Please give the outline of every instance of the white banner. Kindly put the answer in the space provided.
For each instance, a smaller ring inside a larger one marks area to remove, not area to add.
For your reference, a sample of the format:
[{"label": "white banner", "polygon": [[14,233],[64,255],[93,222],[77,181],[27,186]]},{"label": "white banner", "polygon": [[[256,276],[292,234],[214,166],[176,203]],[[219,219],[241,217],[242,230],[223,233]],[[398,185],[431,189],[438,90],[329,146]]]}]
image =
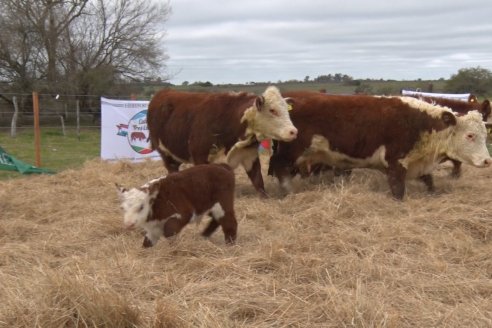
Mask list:
[{"label": "white banner", "polygon": [[148,140],[149,133],[147,123],[147,112],[149,101],[123,100],[114,100],[101,97],[101,158],[107,160],[114,160],[123,159],[135,161],[141,160],[145,158],[160,158],[157,152],[151,150]]},{"label": "white banner", "polygon": [[405,90],[401,90],[401,95],[404,96],[413,96],[432,97],[459,100],[468,102],[470,95],[470,93],[460,94],[453,94],[435,93],[431,93],[416,91]]}]

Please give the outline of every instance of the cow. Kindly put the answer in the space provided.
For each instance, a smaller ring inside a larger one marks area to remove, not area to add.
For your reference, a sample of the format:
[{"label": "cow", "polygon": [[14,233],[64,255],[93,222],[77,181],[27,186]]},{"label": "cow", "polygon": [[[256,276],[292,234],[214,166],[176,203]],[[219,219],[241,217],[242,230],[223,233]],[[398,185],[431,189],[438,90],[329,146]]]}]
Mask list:
[{"label": "cow", "polygon": [[[468,103],[460,100],[435,97],[417,97],[426,102],[443,106],[450,108],[454,112],[458,115],[464,115],[470,111],[475,110],[479,112],[482,116],[483,122],[489,122],[491,119],[491,106],[490,101],[486,99],[480,104],[477,99],[474,95],[470,95]],[[443,161],[449,160],[453,163],[453,168],[451,172],[451,177],[455,178],[459,178],[461,175],[461,162],[453,159],[444,159]]]},{"label": "cow", "polygon": [[226,243],[231,244],[235,242],[237,231],[237,223],[234,210],[234,198],[235,178],[232,169],[226,164],[202,164],[155,179],[137,188],[128,189],[116,184],[117,190],[121,200],[124,214],[124,225],[128,230],[137,227],[144,229],[146,233],[143,243],[143,247],[147,248],[155,245],[161,235],[168,238],[178,234],[189,222],[201,219],[204,215],[208,215],[212,218],[208,225],[202,233],[203,237],[208,237],[221,225]]},{"label": "cow", "polygon": [[234,168],[240,165],[244,167],[254,187],[262,196],[267,197],[261,172],[258,150],[259,142],[267,138],[289,142],[295,139],[297,135],[297,130],[290,120],[288,112],[289,107],[288,100],[284,99],[277,88],[273,86],[269,86],[260,97],[249,93],[209,93],[185,92],[166,89],[159,91],[151,100],[148,108],[147,119],[151,148],[158,151],[161,156],[165,166],[169,172],[177,172],[181,163],[201,164],[213,162],[221,155],[226,155],[227,163]]},{"label": "cow", "polygon": [[490,101],[486,99],[481,103],[477,100],[471,101],[467,101],[469,102],[453,99],[442,98],[436,97],[425,97],[421,96],[417,98],[426,102],[443,106],[450,108],[451,110],[459,115],[464,115],[470,111],[475,110],[479,112],[482,116],[483,121],[486,122],[491,118],[491,106]]},{"label": "cow", "polygon": [[269,174],[277,177],[283,189],[289,189],[290,179],[299,167],[309,168],[313,164],[324,164],[338,169],[369,168],[379,169],[386,173],[392,195],[399,200],[403,199],[405,192],[405,179],[418,178],[424,182],[430,192],[435,190],[431,173],[436,164],[445,156],[479,167],[489,167],[492,161],[485,145],[486,133],[485,126],[479,113],[474,111],[460,117],[455,116],[450,109],[409,97],[332,96],[311,92],[289,92],[282,95],[292,98],[291,120],[298,129],[298,138],[290,143],[278,142],[270,159]]},{"label": "cow", "polygon": [[131,135],[131,141],[133,141],[137,140],[141,141],[145,139],[146,139],[146,137],[144,133],[139,131],[135,132],[132,132]]}]

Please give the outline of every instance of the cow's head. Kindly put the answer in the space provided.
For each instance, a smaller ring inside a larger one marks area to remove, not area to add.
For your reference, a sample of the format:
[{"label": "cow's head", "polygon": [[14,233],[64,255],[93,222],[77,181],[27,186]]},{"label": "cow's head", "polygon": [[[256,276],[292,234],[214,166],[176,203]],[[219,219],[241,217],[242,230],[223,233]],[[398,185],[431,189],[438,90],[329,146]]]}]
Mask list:
[{"label": "cow's head", "polygon": [[444,113],[443,116],[443,120],[447,121],[454,125],[450,143],[446,154],[451,158],[478,167],[487,167],[492,164],[492,160],[486,146],[487,133],[484,122],[482,120],[482,115],[477,111],[471,111],[466,114],[467,115],[456,117],[455,121],[447,120],[445,116],[452,114]]},{"label": "cow's head", "polygon": [[116,185],[121,201],[121,206],[124,212],[124,226],[129,229],[141,226],[146,222],[152,210],[152,205],[157,195],[157,190],[154,188],[144,187],[127,189],[117,184]]},{"label": "cow's head", "polygon": [[290,108],[289,99],[283,98],[278,89],[273,86],[269,86],[262,95],[257,97],[254,104],[255,114],[252,122],[250,122],[249,127],[259,139],[268,138],[288,142],[294,140],[297,136],[297,130],[292,123],[288,112]]}]

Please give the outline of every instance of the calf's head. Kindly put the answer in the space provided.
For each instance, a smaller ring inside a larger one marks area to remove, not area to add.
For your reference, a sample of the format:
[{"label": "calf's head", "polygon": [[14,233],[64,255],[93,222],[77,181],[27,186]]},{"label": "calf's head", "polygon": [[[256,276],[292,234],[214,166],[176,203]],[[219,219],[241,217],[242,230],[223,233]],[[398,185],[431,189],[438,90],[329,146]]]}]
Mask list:
[{"label": "calf's head", "polygon": [[269,86],[262,95],[256,98],[254,106],[256,110],[254,119],[250,127],[256,135],[260,137],[260,139],[267,138],[288,142],[294,140],[297,136],[297,130],[294,126],[291,120],[288,112],[290,107],[288,99],[283,98],[278,89],[273,86]]},{"label": "calf's head", "polygon": [[117,184],[116,185],[121,200],[121,204],[124,214],[124,226],[129,229],[141,226],[146,222],[148,218],[152,213],[152,205],[157,195],[157,189],[145,187],[127,189]]},{"label": "calf's head", "polygon": [[453,128],[453,131],[447,152],[447,155],[453,159],[478,167],[487,167],[492,164],[492,160],[486,146],[487,133],[484,122],[482,120],[482,115],[477,111],[469,111],[465,116],[456,117],[456,124]]}]

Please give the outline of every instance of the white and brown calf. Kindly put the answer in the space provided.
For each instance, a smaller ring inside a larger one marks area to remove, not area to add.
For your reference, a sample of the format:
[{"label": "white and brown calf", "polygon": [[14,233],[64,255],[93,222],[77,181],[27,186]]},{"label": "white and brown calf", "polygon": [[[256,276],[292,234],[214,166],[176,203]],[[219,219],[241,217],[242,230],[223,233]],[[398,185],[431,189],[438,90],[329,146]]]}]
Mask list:
[{"label": "white and brown calf", "polygon": [[225,164],[203,164],[153,180],[140,187],[128,189],[116,185],[122,201],[122,206],[124,213],[124,226],[129,229],[137,227],[144,229],[146,234],[143,244],[144,248],[154,246],[162,235],[167,238],[178,234],[188,223],[205,215],[209,215],[212,219],[201,235],[208,238],[220,225],[224,233],[226,243],[235,243],[237,231],[237,223],[234,211],[234,191],[235,185],[234,174],[230,167]]}]

